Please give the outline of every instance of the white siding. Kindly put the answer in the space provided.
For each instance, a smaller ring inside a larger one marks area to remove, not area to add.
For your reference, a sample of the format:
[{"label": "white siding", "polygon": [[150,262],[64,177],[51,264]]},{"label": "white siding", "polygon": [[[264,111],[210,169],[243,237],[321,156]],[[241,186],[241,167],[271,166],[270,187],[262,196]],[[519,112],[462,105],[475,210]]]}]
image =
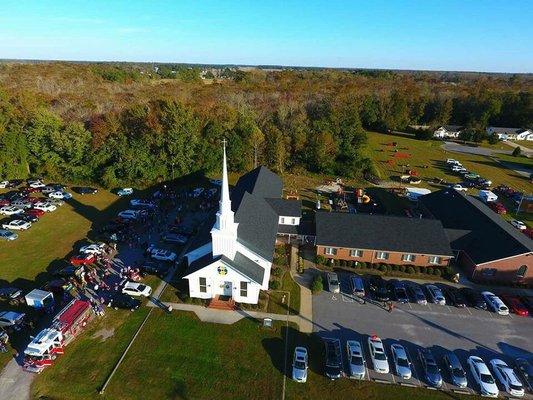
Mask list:
[{"label": "white siding", "polygon": [[280,216],[278,222],[279,224],[284,225],[292,225],[296,226],[299,225],[300,221],[300,217]]}]

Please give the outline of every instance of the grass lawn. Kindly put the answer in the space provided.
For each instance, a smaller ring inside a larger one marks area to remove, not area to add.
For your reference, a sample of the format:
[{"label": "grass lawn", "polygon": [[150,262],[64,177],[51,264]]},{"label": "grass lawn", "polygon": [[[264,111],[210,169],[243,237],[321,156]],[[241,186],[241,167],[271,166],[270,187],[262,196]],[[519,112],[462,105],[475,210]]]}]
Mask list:
[{"label": "grass lawn", "polygon": [[529,158],[524,156],[516,157],[515,157],[511,155],[501,154],[497,154],[497,158],[502,161],[506,162],[510,164],[516,164],[520,166],[528,168],[533,169],[533,158]]},{"label": "grass lawn", "polygon": [[[283,314],[287,314],[287,306],[289,306],[289,314],[295,315],[299,313],[300,305],[300,288],[291,276],[288,270],[284,274],[281,281],[282,286],[279,291],[269,291],[269,298],[267,311],[271,313]],[[286,292],[290,292],[290,304],[286,304],[288,303]]]},{"label": "grass lawn", "polygon": [[112,217],[126,203],[128,199],[118,199],[116,195],[104,190],[99,190],[98,194],[82,196],[75,194],[73,198],[54,212],[45,215],[27,231],[19,233],[19,238],[12,242],[0,241],[0,283],[11,284],[26,289],[35,287],[45,282],[48,276],[45,272],[53,263],[65,258],[73,249],[73,245],[78,241],[86,237],[94,222],[98,223]]}]

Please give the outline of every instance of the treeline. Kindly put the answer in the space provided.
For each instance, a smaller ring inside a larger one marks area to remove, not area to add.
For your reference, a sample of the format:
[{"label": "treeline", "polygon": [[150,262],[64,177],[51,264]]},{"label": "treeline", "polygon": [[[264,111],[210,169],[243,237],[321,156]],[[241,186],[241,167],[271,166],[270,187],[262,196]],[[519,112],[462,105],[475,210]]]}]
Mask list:
[{"label": "treeline", "polygon": [[93,182],[111,187],[126,184],[147,184],[201,170],[208,172],[220,170],[221,140],[227,138],[230,169],[241,172],[250,169],[256,164],[263,164],[280,173],[309,171],[346,176],[359,176],[374,169],[366,151],[367,130],[405,129],[410,125],[438,125],[452,123],[466,125],[471,131],[482,132],[487,125],[532,127],[531,81],[526,77],[479,77],[459,79],[449,82],[434,74],[356,73],[337,71],[241,71],[232,78],[209,85],[196,81],[197,70],[187,68],[173,70],[182,76],[156,84],[140,70],[118,66],[48,64],[41,66],[4,66],[0,69],[0,136],[0,178],[12,178],[40,174],[54,180]]}]

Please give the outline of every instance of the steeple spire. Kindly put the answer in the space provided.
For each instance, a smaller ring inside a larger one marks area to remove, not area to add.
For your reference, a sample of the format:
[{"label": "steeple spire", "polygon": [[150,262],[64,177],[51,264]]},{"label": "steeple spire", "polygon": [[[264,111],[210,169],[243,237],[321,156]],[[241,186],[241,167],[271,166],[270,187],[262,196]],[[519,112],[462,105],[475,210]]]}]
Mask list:
[{"label": "steeple spire", "polygon": [[219,207],[221,213],[231,211],[231,203],[229,195],[229,187],[227,170],[226,147],[226,139],[223,139],[223,168],[222,185],[221,190],[220,209]]}]

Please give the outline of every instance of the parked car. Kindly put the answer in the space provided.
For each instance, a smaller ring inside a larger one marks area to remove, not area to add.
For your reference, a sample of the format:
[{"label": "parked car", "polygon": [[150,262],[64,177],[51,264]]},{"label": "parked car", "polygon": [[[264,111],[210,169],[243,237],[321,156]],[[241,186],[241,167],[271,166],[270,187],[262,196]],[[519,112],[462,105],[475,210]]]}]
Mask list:
[{"label": "parked car", "polygon": [[3,287],[5,288],[0,288],[0,299],[7,301],[10,303],[16,303],[23,298],[23,291],[15,287]]},{"label": "parked car", "polygon": [[20,199],[11,203],[10,205],[16,207],[23,209],[28,209],[32,207],[32,202],[29,201],[25,199]]},{"label": "parked car", "polygon": [[292,378],[295,382],[305,383],[307,379],[308,361],[308,353],[306,347],[296,347],[294,351],[292,367]]},{"label": "parked car", "polygon": [[55,199],[64,200],[72,198],[72,194],[62,191],[56,191],[49,194],[48,195],[49,198]]},{"label": "parked car", "polygon": [[355,275],[351,275],[350,278],[350,284],[352,292],[352,294],[356,296],[363,297],[365,296],[365,292],[364,281],[362,277]]},{"label": "parked car", "polygon": [[51,186],[45,186],[41,188],[41,193],[43,193],[45,195],[49,195],[49,194],[57,191],[57,189],[55,187]]},{"label": "parked car", "polygon": [[31,222],[23,221],[25,220],[16,219],[3,224],[2,223],[2,227],[3,229],[16,230],[26,230],[30,228],[31,226]]},{"label": "parked car", "polygon": [[515,361],[516,369],[517,373],[521,376],[523,382],[527,387],[530,392],[533,392],[533,364],[525,358],[517,358]]},{"label": "parked car", "polygon": [[516,397],[523,397],[525,393],[524,387],[517,376],[514,370],[506,364],[503,360],[497,359],[491,359],[490,364],[496,377],[506,392],[510,395]]},{"label": "parked car", "polygon": [[162,238],[165,242],[172,243],[180,244],[181,245],[186,243],[188,239],[186,236],[179,234],[168,232],[162,236]]},{"label": "parked car", "polygon": [[412,375],[411,367],[411,363],[408,358],[405,350],[403,346],[397,343],[391,345],[391,351],[394,365],[397,375],[401,378],[406,380],[411,379]]},{"label": "parked car", "polygon": [[332,380],[341,378],[343,374],[343,369],[340,340],[333,338],[324,338],[325,364],[325,375]]},{"label": "parked car", "polygon": [[149,208],[152,209],[156,207],[156,205],[152,202],[148,200],[140,199],[131,199],[130,201],[130,205],[133,207]]},{"label": "parked car", "polygon": [[96,260],[96,258],[94,254],[82,254],[84,253],[77,255],[70,258],[70,262],[71,264],[76,266],[83,265],[88,265],[93,264]]},{"label": "parked car", "polygon": [[47,201],[48,202],[39,202],[34,204],[33,207],[35,209],[40,210],[46,212],[52,212],[58,209],[57,208],[54,204],[53,204]]},{"label": "parked car", "polygon": [[376,372],[381,373],[389,373],[389,366],[387,357],[382,341],[379,337],[375,335],[368,336],[368,343],[369,351],[373,367]]},{"label": "parked car", "polygon": [[25,213],[20,214],[16,215],[16,219],[17,219],[32,223],[32,224],[38,222],[39,220],[40,219],[36,216],[31,214]]},{"label": "parked car", "polygon": [[426,382],[432,386],[438,388],[442,387],[443,381],[442,376],[439,368],[433,355],[429,349],[419,349],[419,355],[420,359],[423,369]]},{"label": "parked car", "polygon": [[89,187],[76,187],[78,188],[73,188],[76,192],[82,195],[91,194],[95,194],[99,191],[95,188]]},{"label": "parked car", "polygon": [[427,300],[425,295],[421,287],[417,284],[413,282],[411,282],[407,287],[407,291],[412,300],[416,303],[422,305],[427,305]]},{"label": "parked car", "polygon": [[507,212],[507,211],[503,204],[499,202],[493,201],[495,202],[490,202],[487,204],[489,208],[490,208],[495,212],[498,214],[506,214]]},{"label": "parked car", "polygon": [[518,296],[516,296],[508,294],[502,294],[500,297],[513,313],[518,314],[516,315],[527,317],[529,314],[527,307],[521,302]]},{"label": "parked car", "polygon": [[394,299],[395,300],[400,303],[408,303],[409,301],[409,297],[408,297],[406,289],[403,283],[397,280],[389,280],[388,285],[389,283],[389,291],[392,295]]},{"label": "parked car", "polygon": [[0,188],[3,189],[8,188],[13,186],[10,186],[10,182],[6,180],[2,181],[0,181]]},{"label": "parked car", "polygon": [[148,251],[149,251],[151,258],[161,261],[175,261],[176,257],[177,257],[176,253],[172,252],[168,250],[155,248],[156,247],[149,247]]},{"label": "parked car", "polygon": [[521,296],[520,299],[523,305],[527,308],[530,315],[533,315],[533,296]]},{"label": "parked car", "polygon": [[138,219],[140,214],[138,210],[125,210],[118,213],[118,217],[125,219],[131,220],[132,219]]},{"label": "parked car", "polygon": [[139,308],[141,304],[140,300],[134,298],[127,294],[117,293],[111,297],[108,303],[108,307],[114,308],[115,310],[120,309],[126,309],[132,311],[134,311]]},{"label": "parked car", "polygon": [[364,358],[362,347],[360,342],[353,340],[347,340],[347,349],[349,369],[349,374],[350,378],[364,379],[366,372],[366,362]]},{"label": "parked car", "polygon": [[328,286],[328,290],[333,293],[340,293],[340,286],[337,274],[333,272],[330,272],[326,273],[326,278]]},{"label": "parked car", "polygon": [[118,196],[127,196],[132,194],[133,193],[133,189],[131,188],[123,188],[117,191],[117,193]]},{"label": "parked car", "polygon": [[526,230],[527,228],[527,227],[524,222],[517,220],[514,219],[510,221],[511,225],[520,230]]},{"label": "parked car", "polygon": [[446,301],[444,296],[441,290],[436,286],[432,284],[426,284],[425,286],[428,296],[428,298],[432,303],[441,305],[445,305]]},{"label": "parked car", "polygon": [[19,330],[25,318],[25,315],[26,314],[12,311],[0,311],[0,328],[10,328],[15,330]]},{"label": "parked car", "polygon": [[487,309],[487,305],[485,300],[481,293],[471,288],[465,287],[460,289],[461,292],[471,306],[478,309],[485,310]]},{"label": "parked car", "polygon": [[30,188],[39,189],[46,186],[46,185],[39,180],[34,180],[36,181],[28,181],[28,185]]},{"label": "parked car", "polygon": [[466,301],[458,289],[454,287],[446,285],[441,285],[441,288],[446,300],[446,304],[451,305],[462,308],[467,306]]},{"label": "parked car", "polygon": [[15,233],[8,230],[2,229],[0,229],[0,239],[2,239],[8,241],[12,241],[17,239],[18,238],[18,234]]},{"label": "parked car", "polygon": [[67,265],[64,267],[59,269],[54,272],[54,276],[62,277],[67,278],[80,276],[81,272],[83,271],[83,267],[70,264],[71,265]]},{"label": "parked car", "polygon": [[122,293],[127,294],[133,296],[142,296],[146,297],[150,296],[152,290],[150,286],[140,283],[130,281],[126,282],[126,283],[122,289]]},{"label": "parked car", "polygon": [[386,282],[381,276],[376,275],[372,275],[369,281],[369,285],[370,291],[375,299],[379,301],[389,301],[390,297]]},{"label": "parked car", "polygon": [[454,189],[458,191],[466,191],[469,189],[465,187],[460,184],[455,184],[451,187]]},{"label": "parked car", "polygon": [[24,209],[20,208],[21,207],[9,206],[4,206],[0,208],[0,214],[7,215],[14,215],[19,214],[24,212]]},{"label": "parked car", "polygon": [[80,249],[80,253],[89,254],[102,254],[104,251],[105,247],[105,243],[99,242],[101,243],[95,243],[81,247]]},{"label": "parked car", "polygon": [[35,216],[39,218],[45,214],[45,211],[38,209],[32,208],[34,209],[27,210],[25,213],[29,215]]},{"label": "parked car", "polygon": [[509,310],[507,306],[502,302],[502,300],[491,292],[487,291],[485,291],[481,293],[483,296],[487,304],[492,310],[500,315],[509,315]]},{"label": "parked car", "polygon": [[498,397],[499,391],[494,379],[487,366],[481,358],[476,356],[468,356],[467,363],[474,378],[476,382],[480,389],[481,396]]},{"label": "parked car", "polygon": [[453,384],[461,388],[467,387],[468,383],[466,373],[463,368],[457,356],[454,352],[448,352],[444,357],[444,362],[450,376]]},{"label": "parked car", "polygon": [[153,261],[145,261],[145,262],[141,264],[140,269],[141,272],[147,274],[156,275],[162,277],[164,277],[168,271],[168,264],[161,263]]}]

